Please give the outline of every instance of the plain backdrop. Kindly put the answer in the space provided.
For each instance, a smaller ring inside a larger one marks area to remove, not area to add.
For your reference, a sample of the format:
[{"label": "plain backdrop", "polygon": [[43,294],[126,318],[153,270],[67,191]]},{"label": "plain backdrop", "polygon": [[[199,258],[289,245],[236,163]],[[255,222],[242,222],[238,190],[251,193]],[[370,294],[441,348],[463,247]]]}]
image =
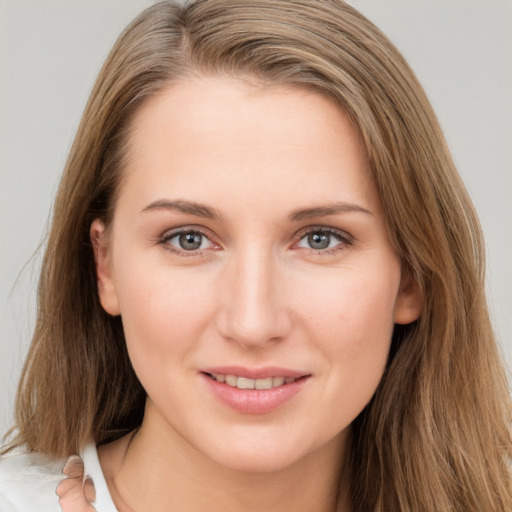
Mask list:
[{"label": "plain backdrop", "polygon": [[[83,108],[97,72],[120,31],[141,10],[153,2],[146,0],[0,0],[0,433],[4,432],[12,422],[12,406],[17,382],[30,339],[35,317],[35,295],[41,251],[36,252],[45,232],[54,194]],[[460,171],[479,212],[485,233],[488,252],[488,292],[497,331],[508,365],[512,365],[512,2],[508,0],[352,0],[353,4],[378,25],[403,52],[422,82],[437,112]]]}]

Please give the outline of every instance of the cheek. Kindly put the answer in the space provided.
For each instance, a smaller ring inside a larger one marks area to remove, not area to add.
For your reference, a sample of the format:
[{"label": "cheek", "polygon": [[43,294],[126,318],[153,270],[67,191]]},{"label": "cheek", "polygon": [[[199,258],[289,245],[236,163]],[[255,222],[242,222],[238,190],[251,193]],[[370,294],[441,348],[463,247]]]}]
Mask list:
[{"label": "cheek", "polygon": [[400,278],[400,270],[398,264],[380,271],[378,267],[373,269],[368,265],[363,268],[349,267],[334,269],[331,273],[315,276],[295,277],[296,286],[289,299],[296,302],[295,309],[300,312],[303,319],[310,319],[320,337],[326,340],[336,338],[358,346],[370,343],[374,340],[388,339],[394,324],[394,309]]},{"label": "cheek", "polygon": [[[153,266],[125,260],[117,279],[118,283],[117,287],[123,324],[128,350],[134,369],[144,383],[146,373],[150,379],[158,378],[159,373],[154,371],[156,367],[170,367],[176,364],[182,364],[184,358],[199,338],[199,334],[210,321],[212,304],[208,283],[198,275],[194,275],[169,266]],[[167,372],[161,374],[162,379]]]},{"label": "cheek", "polygon": [[362,273],[352,269],[336,278],[329,279],[323,287],[319,281],[316,286],[310,285],[308,293],[303,295],[301,317],[309,338],[322,353],[330,368],[330,390],[334,396],[342,390],[346,409],[354,408],[354,415],[358,413],[370,399],[382,377],[387,362],[394,325],[393,315],[397,289],[399,284],[399,268],[389,273],[368,271]]},{"label": "cheek", "polygon": [[356,286],[352,294],[338,301],[337,311],[332,308],[330,318],[335,319],[325,326],[325,332],[320,332],[319,345],[330,364],[328,381],[325,386],[326,400],[333,407],[324,407],[328,411],[332,411],[323,421],[330,422],[339,429],[347,428],[369,403],[382,379],[387,363],[393,329],[393,302],[389,296],[389,292],[373,289],[372,293],[359,294],[360,289]]}]

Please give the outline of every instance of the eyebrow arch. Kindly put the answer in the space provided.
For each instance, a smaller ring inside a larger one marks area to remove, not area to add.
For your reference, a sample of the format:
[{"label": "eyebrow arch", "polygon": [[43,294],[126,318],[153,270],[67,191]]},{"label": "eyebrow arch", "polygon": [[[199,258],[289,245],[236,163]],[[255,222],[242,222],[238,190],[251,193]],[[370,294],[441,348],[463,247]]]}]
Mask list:
[{"label": "eyebrow arch", "polygon": [[356,204],[341,202],[336,203],[296,210],[289,215],[289,220],[294,222],[341,213],[356,212],[372,215],[374,214],[370,211]]},{"label": "eyebrow arch", "polygon": [[151,203],[142,210],[141,213],[149,211],[162,209],[175,211],[181,213],[188,214],[200,217],[216,220],[221,220],[222,216],[214,209],[202,204],[190,201],[178,199],[179,200],[169,200],[161,199]]}]

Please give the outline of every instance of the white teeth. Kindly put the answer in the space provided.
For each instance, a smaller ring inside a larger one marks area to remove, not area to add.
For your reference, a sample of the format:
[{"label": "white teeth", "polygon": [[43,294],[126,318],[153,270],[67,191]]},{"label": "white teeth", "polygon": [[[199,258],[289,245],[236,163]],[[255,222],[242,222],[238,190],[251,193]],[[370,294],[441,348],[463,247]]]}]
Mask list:
[{"label": "white teeth", "polygon": [[260,379],[252,379],[244,377],[239,377],[234,375],[214,374],[210,375],[218,382],[224,383],[232,387],[236,387],[240,389],[254,389],[261,390],[270,389],[294,382],[297,378],[289,377],[272,377]]},{"label": "white teeth", "polygon": [[268,378],[264,379],[257,379],[255,382],[255,389],[260,389],[258,390],[267,389],[271,389],[273,386],[273,378]]},{"label": "white teeth", "polygon": [[226,375],[225,378],[225,383],[230,386],[235,387],[237,387],[237,383],[238,379],[236,376],[232,375]]},{"label": "white teeth", "polygon": [[238,377],[236,386],[240,389],[254,389],[255,387],[255,380],[253,379],[246,378],[242,377]]},{"label": "white teeth", "polygon": [[272,383],[273,387],[275,387],[283,385],[285,381],[285,378],[283,377],[273,377],[272,379]]}]

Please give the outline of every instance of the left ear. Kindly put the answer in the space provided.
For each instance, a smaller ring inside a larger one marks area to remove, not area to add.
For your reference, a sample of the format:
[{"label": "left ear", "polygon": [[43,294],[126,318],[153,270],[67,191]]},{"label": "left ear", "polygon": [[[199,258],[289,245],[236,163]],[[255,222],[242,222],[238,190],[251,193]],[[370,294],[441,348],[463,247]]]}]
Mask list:
[{"label": "left ear", "polygon": [[404,271],[401,280],[400,287],[395,304],[394,321],[397,324],[408,324],[418,319],[422,311],[423,305],[423,298],[419,287],[416,281],[408,271]]},{"label": "left ear", "polygon": [[120,315],[120,308],[111,268],[110,253],[109,246],[107,242],[106,231],[104,223],[99,219],[95,219],[92,223],[90,230],[90,238],[93,246],[96,269],[98,292],[101,305],[106,312],[113,316]]}]

